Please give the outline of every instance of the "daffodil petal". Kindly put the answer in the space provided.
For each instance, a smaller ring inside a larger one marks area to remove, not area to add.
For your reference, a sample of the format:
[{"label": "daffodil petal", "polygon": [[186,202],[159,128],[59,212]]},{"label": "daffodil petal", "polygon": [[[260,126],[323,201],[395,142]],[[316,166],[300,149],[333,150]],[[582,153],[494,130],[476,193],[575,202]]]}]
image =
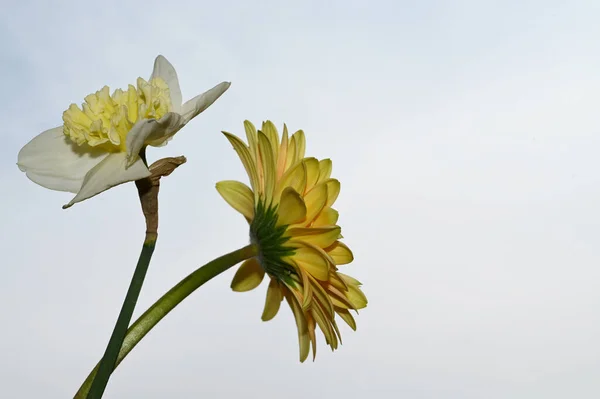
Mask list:
[{"label": "daffodil petal", "polygon": [[326,281],[329,274],[329,262],[319,251],[311,247],[302,247],[295,249],[292,259],[298,266],[319,280]]},{"label": "daffodil petal", "polygon": [[157,78],[163,79],[169,88],[170,95],[173,111],[178,113],[180,111],[182,104],[182,96],[177,74],[174,67],[172,65],[164,56],[160,55],[155,58],[153,71],[150,79]]},{"label": "daffodil petal", "polygon": [[302,222],[306,218],[307,209],[301,196],[291,187],[287,187],[282,194],[279,202],[277,226],[286,225]]},{"label": "daffodil petal", "polygon": [[249,291],[257,287],[262,281],[266,272],[259,263],[256,258],[250,258],[242,263],[242,264],[238,269],[232,281],[231,285],[232,291],[242,292]]},{"label": "daffodil petal", "polygon": [[278,312],[280,308],[281,301],[283,300],[283,294],[280,285],[276,279],[271,279],[267,291],[264,309],[261,318],[264,321],[268,321],[275,317]]},{"label": "daffodil petal", "polygon": [[336,265],[342,265],[351,263],[354,260],[352,251],[342,242],[336,241],[335,243],[326,249],[326,251],[331,257],[334,261]]},{"label": "daffodil petal", "polygon": [[246,217],[247,220],[252,220],[254,217],[254,194],[248,186],[238,181],[221,181],[216,184],[216,189],[226,202],[236,210]]},{"label": "daffodil petal", "polygon": [[78,146],[66,137],[62,126],[44,131],[29,142],[19,151],[17,164],[20,170],[26,173],[27,177],[34,182],[48,189],[77,193],[81,187],[87,172],[103,160],[109,153],[88,146],[82,147]]},{"label": "daffodil petal", "polygon": [[336,241],[341,229],[339,226],[330,226],[326,227],[304,228],[299,227],[289,228],[284,235],[290,237],[290,242],[302,242],[311,244],[321,248],[325,248],[331,246]]},{"label": "daffodil petal", "polygon": [[207,91],[189,100],[183,104],[180,112],[183,119],[183,123],[186,124],[196,116],[205,110],[211,105],[230,87],[231,83],[229,82],[221,82],[221,83]]},{"label": "daffodil petal", "polygon": [[129,165],[137,160],[140,152],[147,143],[159,143],[174,135],[183,126],[181,116],[173,112],[169,112],[159,120],[149,119],[144,119],[137,122],[128,133],[126,138],[127,156],[129,160]]},{"label": "daffodil petal", "polygon": [[150,176],[150,172],[144,163],[139,157],[131,166],[127,167],[127,154],[123,152],[119,153],[113,153],[107,156],[93,168],[87,172],[84,179],[81,187],[76,196],[67,204],[62,207],[65,209],[76,203],[92,197],[112,187],[119,185],[123,183],[138,180]]}]

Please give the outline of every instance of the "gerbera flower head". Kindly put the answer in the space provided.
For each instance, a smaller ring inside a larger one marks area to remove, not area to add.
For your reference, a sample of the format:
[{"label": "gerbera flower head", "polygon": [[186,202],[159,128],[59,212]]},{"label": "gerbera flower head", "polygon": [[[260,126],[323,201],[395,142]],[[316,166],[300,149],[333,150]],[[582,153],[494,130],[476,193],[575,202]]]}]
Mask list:
[{"label": "gerbera flower head", "polygon": [[305,135],[301,129],[289,137],[286,125],[280,140],[278,130],[270,121],[264,122],[258,132],[250,121],[244,122],[248,145],[231,133],[223,132],[239,156],[249,177],[250,187],[238,181],[221,181],[215,186],[223,198],[246,218],[250,226],[250,239],[258,248],[258,256],[245,261],[238,269],[232,281],[232,290],[246,291],[256,288],[268,274],[269,282],[262,320],[267,321],[276,315],[284,297],[293,312],[298,330],[301,362],[307,358],[312,343],[313,359],[316,354],[316,325],[322,331],[329,346],[335,351],[342,339],[336,322],[336,314],[355,331],[356,323],[350,312],[367,306],[367,299],[361,290],[359,281],[338,271],[338,266],[350,263],[354,259],[351,250],[341,242],[341,229],[337,224],[339,213],[332,207],[340,191],[340,181],[331,178],[332,162],[328,159],[320,160],[305,156]]}]

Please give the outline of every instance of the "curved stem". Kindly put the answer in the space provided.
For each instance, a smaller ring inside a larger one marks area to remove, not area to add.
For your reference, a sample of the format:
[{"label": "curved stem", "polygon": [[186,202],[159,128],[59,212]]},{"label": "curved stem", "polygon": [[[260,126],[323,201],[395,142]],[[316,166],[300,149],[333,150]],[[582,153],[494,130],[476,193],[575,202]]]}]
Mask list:
[{"label": "curved stem", "polygon": [[118,355],[124,339],[136,305],[148,268],[156,243],[156,235],[147,234],[129,287],[115,326],[104,354],[99,364],[97,375],[94,379],[86,399],[100,399],[104,392],[110,376],[116,365]]},{"label": "curved stem", "polygon": [[[154,326],[181,302],[202,285],[216,276],[242,261],[253,257],[257,255],[257,247],[254,245],[249,245],[242,248],[215,259],[190,274],[171,289],[158,300],[132,324],[128,330],[117,358],[114,367],[116,368],[121,362]],[[81,399],[85,398],[99,368],[98,364],[88,376],[76,394],[74,399]]]}]

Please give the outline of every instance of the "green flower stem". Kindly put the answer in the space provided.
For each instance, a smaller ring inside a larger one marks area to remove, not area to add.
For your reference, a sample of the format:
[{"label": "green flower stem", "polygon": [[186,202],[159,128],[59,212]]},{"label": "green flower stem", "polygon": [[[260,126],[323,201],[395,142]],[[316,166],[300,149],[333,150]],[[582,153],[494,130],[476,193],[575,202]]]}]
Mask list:
[{"label": "green flower stem", "polygon": [[118,355],[124,339],[136,305],[148,268],[156,243],[156,235],[147,234],[129,287],[115,326],[104,354],[98,366],[98,370],[96,376],[91,384],[87,399],[101,399],[111,374],[116,366]]},{"label": "green flower stem", "polygon": [[[121,362],[152,328],[172,310],[180,303],[203,284],[242,261],[253,257],[257,255],[258,251],[257,247],[252,244],[217,258],[201,267],[193,272],[181,281],[158,300],[143,314],[138,318],[128,330],[117,358],[116,357],[115,369]],[[85,399],[88,392],[96,374],[99,370],[101,363],[92,370],[76,394],[74,399]]]}]

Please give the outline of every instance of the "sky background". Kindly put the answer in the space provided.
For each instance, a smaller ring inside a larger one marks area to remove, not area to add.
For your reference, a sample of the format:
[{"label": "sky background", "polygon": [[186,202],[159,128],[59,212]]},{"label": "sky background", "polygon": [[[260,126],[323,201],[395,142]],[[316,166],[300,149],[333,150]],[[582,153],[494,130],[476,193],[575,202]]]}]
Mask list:
[{"label": "sky background", "polygon": [[145,228],[134,184],[126,184],[62,211],[73,195],[47,190],[29,181],[16,165],[18,150],[41,131],[60,125],[63,110],[107,84],[113,90],[150,75],[155,56],[163,53],[176,67],[185,101],[226,79],[233,85],[215,104],[185,127],[168,146],[149,151],[149,160],[185,154],[189,161],[161,184],[159,242],[137,307],[136,316],[182,278],[207,261],[247,244],[247,222],[224,202],[213,187],[218,180],[247,180],[242,165],[220,130],[243,135],[243,120],[271,121],[307,133],[307,155],[333,159],[333,175],[343,183],[337,206],[345,241],[354,251],[355,261],[341,270],[362,281],[370,304],[357,318],[357,333],[342,325],[343,346],[333,354],[319,336],[317,361],[299,364],[296,327],[287,305],[270,323],[260,320],[267,284],[249,293],[233,293],[229,287],[234,268],[205,285],[163,320],[116,370],[104,398],[347,398],[470,399],[600,398],[600,117],[600,1],[585,1],[168,1],[57,1],[5,0],[0,19],[2,145],[0,149],[1,223],[0,394],[3,398],[70,398],[104,351],[137,259]]}]

